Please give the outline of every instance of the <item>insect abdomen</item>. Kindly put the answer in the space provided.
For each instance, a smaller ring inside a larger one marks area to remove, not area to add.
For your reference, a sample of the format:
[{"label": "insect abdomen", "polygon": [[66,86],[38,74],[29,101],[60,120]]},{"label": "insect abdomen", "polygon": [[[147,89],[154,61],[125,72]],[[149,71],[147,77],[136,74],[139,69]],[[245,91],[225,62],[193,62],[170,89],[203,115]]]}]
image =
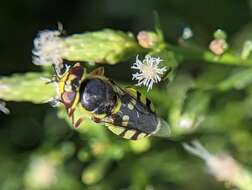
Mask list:
[{"label": "insect abdomen", "polygon": [[119,126],[114,126],[116,125],[106,123],[105,125],[107,126],[109,130],[113,132],[115,134],[121,137],[126,139],[137,140],[145,137],[149,135],[148,134],[140,131],[138,130],[127,128]]},{"label": "insect abdomen", "polygon": [[135,138],[133,139],[138,139],[138,136],[144,137],[155,132],[158,126],[158,119],[155,114],[154,112],[150,111],[148,107],[139,101],[135,99],[129,94],[126,93],[120,97],[121,102],[121,106],[118,112],[111,115],[113,122],[113,126],[117,126],[122,128],[119,134],[119,132],[118,131],[118,135],[123,137],[125,138],[130,137],[130,139]]}]

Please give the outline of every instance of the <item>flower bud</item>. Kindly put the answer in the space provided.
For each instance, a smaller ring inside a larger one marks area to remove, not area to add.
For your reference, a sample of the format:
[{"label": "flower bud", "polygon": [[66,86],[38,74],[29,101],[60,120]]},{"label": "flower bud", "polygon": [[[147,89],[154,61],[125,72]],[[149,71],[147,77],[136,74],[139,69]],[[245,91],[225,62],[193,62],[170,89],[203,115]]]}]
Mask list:
[{"label": "flower bud", "polygon": [[213,37],[214,35],[214,40],[211,41],[209,47],[209,48],[215,55],[219,56],[221,55],[227,50],[228,46],[227,42],[226,41],[227,36],[225,32],[222,30],[219,29],[215,31]]},{"label": "flower bud", "polygon": [[209,46],[209,48],[215,55],[219,56],[223,54],[228,47],[227,43],[226,42],[224,39],[216,39],[212,41],[211,42]]},{"label": "flower bud", "polygon": [[137,38],[139,45],[143,47],[144,48],[152,48],[156,46],[160,41],[158,35],[156,33],[147,31],[142,31],[138,33]]},{"label": "flower bud", "polygon": [[224,31],[220,29],[219,29],[215,31],[214,34],[214,38],[217,39],[221,39],[226,40],[227,36],[225,32],[226,31]]}]

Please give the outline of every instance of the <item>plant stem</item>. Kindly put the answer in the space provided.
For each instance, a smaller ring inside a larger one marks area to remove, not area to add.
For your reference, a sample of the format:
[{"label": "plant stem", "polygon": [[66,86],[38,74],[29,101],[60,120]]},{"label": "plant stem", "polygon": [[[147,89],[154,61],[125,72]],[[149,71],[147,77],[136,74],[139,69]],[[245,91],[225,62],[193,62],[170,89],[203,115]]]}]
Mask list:
[{"label": "plant stem", "polygon": [[169,50],[174,52],[177,57],[179,61],[192,60],[202,60],[207,62],[224,64],[231,65],[247,66],[251,66],[252,64],[252,59],[243,59],[239,56],[229,52],[225,53],[221,56],[217,56],[215,55],[211,52],[205,49],[195,48],[187,48],[175,46],[170,44],[166,44],[165,47]]}]

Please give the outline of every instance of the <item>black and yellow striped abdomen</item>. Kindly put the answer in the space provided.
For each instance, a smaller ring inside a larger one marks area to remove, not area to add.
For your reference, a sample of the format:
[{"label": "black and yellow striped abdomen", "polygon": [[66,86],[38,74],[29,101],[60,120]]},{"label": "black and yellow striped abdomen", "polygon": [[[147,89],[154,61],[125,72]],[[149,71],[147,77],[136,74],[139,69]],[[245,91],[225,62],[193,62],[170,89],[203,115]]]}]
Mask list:
[{"label": "black and yellow striped abdomen", "polygon": [[131,139],[135,140],[152,134],[159,128],[160,122],[159,118],[156,115],[151,104],[150,100],[143,96],[142,97],[140,92],[135,91],[135,95],[131,93],[126,92],[123,94],[119,95],[119,101],[121,101],[120,106],[116,113],[114,113],[110,116],[112,123],[107,124],[107,125],[111,131],[124,138]]}]

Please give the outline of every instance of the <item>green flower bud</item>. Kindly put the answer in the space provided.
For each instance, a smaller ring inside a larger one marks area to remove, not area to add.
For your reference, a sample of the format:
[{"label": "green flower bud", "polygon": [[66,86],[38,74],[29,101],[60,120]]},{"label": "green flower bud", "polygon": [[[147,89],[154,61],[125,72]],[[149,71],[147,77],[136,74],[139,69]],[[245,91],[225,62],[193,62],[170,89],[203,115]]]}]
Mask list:
[{"label": "green flower bud", "polygon": [[215,31],[214,34],[214,38],[217,39],[221,39],[226,40],[227,37],[226,32],[220,29],[219,29]]}]

